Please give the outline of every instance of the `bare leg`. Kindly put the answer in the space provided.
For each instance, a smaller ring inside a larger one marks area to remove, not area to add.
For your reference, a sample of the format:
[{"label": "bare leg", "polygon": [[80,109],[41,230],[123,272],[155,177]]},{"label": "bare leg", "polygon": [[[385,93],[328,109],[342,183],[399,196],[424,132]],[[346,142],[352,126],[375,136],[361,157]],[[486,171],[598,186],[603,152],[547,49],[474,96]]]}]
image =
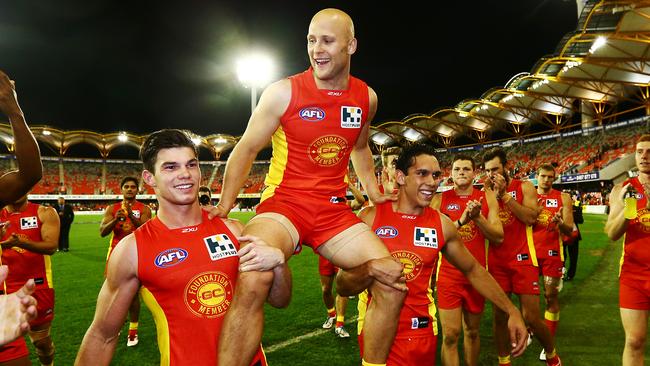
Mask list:
[{"label": "bare leg", "polygon": [[541,343],[547,355],[551,353],[555,350],[554,342],[549,330],[541,318],[540,315],[539,297],[536,295],[519,295],[522,310],[522,314],[526,322],[533,331],[534,335]]},{"label": "bare leg", "polygon": [[345,314],[348,302],[348,298],[343,296],[337,295],[336,298],[336,306],[337,318],[339,315],[344,316]]},{"label": "bare leg", "polygon": [[443,338],[441,349],[441,360],[443,366],[459,366],[458,343],[459,335],[460,337],[462,309],[460,307],[453,309],[439,309],[440,320],[442,328]]},{"label": "bare leg", "polygon": [[29,338],[31,339],[32,343],[36,349],[36,353],[38,356],[38,360],[44,365],[50,365],[54,360],[54,342],[52,342],[52,338],[50,335],[50,328],[52,325],[52,323],[47,323],[33,327],[29,332]]},{"label": "bare leg", "polygon": [[500,357],[505,357],[510,355],[511,345],[509,337],[509,333],[507,325],[508,319],[508,315],[500,309],[493,305],[494,321],[493,325],[494,327],[495,344],[497,349],[497,355]]},{"label": "bare leg", "polygon": [[[218,349],[218,364],[222,366],[249,366],[260,344],[263,332],[264,318],[264,305],[273,282],[274,275],[272,271],[262,272],[252,271],[250,272],[241,272],[238,277],[236,288],[232,303],[224,318]],[[291,236],[287,230],[275,220],[267,218],[259,218],[249,222],[242,235],[250,235],[258,237],[270,245],[281,249],[288,259],[292,253],[293,247]]]},{"label": "bare leg", "polygon": [[480,340],[479,331],[482,313],[475,314],[464,310],[463,315],[464,343],[464,355],[465,361],[468,366],[477,366],[480,352]]},{"label": "bare leg", "polygon": [[129,318],[130,322],[137,323],[139,320],[139,314],[141,305],[140,302],[139,295],[136,295],[133,299],[133,300],[129,308]]},{"label": "bare leg", "polygon": [[644,362],[644,352],[647,334],[648,316],[648,311],[644,310],[638,310],[622,308],[620,310],[622,322],[625,333],[625,345],[622,358],[622,366],[643,366]]},{"label": "bare leg", "polygon": [[327,276],[321,275],[320,278],[323,302],[328,310],[335,307],[335,301],[334,297],[332,293],[332,287],[334,276]]}]

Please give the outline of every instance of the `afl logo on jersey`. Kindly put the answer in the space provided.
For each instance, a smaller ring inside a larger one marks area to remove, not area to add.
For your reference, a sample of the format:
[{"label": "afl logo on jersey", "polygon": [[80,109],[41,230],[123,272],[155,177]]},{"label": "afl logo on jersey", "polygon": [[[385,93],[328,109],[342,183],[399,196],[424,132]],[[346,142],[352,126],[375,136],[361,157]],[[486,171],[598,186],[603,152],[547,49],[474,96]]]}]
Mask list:
[{"label": "afl logo on jersey", "polygon": [[311,143],[308,152],[311,160],[318,165],[323,166],[332,166],[338,164],[348,153],[348,143],[344,138],[336,135],[330,135],[321,137]]},{"label": "afl logo on jersey", "polygon": [[310,122],[315,122],[323,120],[325,117],[325,112],[321,108],[315,107],[308,107],[304,108],[299,111],[299,115],[301,119]]},{"label": "afl logo on jersey", "polygon": [[384,226],[380,227],[375,230],[375,234],[380,238],[394,238],[398,236],[398,230],[395,228],[391,226]]},{"label": "afl logo on jersey", "polygon": [[448,205],[447,204],[446,210],[449,211],[459,211],[460,209],[460,205],[456,203],[452,203]]},{"label": "afl logo on jersey", "polygon": [[166,268],[174,266],[184,261],[188,256],[188,252],[181,248],[172,248],[164,251],[158,254],[155,259],[154,262],[155,265],[160,268]]},{"label": "afl logo on jersey", "polygon": [[207,318],[214,318],[223,316],[230,306],[233,298],[233,287],[231,282],[227,275],[221,272],[213,271],[209,271],[198,274],[191,279],[186,286],[184,292],[184,300],[186,305],[191,312],[198,317]]}]

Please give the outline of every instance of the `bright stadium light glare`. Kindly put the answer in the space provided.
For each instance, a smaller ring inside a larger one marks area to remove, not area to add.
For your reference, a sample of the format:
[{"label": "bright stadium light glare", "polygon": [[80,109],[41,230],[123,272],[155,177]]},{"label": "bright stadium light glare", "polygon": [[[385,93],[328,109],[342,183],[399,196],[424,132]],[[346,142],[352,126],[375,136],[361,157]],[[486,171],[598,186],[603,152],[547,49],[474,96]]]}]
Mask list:
[{"label": "bright stadium light glare", "polygon": [[218,144],[225,144],[227,141],[228,140],[222,137],[218,137],[220,138],[215,138],[213,141],[213,143]]},{"label": "bright stadium light glare", "polygon": [[243,57],[237,61],[236,70],[239,80],[245,87],[249,87],[251,90],[251,115],[255,108],[257,101],[257,89],[262,87],[272,80],[275,72],[275,65],[269,56],[258,52],[256,52]]},{"label": "bright stadium light glare", "polygon": [[2,138],[9,144],[14,144],[14,139],[11,137],[6,136]]},{"label": "bright stadium light glare", "polygon": [[191,139],[195,146],[199,146],[201,143],[201,138],[197,137],[195,137],[191,138]]},{"label": "bright stadium light glare", "polygon": [[43,130],[42,134],[43,132],[43,136],[44,135],[48,136],[52,134],[51,133],[49,130]]},{"label": "bright stadium light glare", "polygon": [[600,36],[596,38],[596,39],[589,50],[589,53],[593,54],[594,52],[603,46],[607,43],[607,39],[603,36]]},{"label": "bright stadium light glare", "polygon": [[122,133],[118,135],[118,139],[120,142],[124,142],[128,141],[128,136],[124,133]]}]

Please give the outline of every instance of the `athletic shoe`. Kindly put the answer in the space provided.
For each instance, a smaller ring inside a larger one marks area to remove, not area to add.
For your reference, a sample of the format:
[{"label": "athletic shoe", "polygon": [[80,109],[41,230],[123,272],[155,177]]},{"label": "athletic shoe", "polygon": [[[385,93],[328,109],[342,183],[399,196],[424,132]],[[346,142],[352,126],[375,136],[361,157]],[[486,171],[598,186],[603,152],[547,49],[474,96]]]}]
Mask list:
[{"label": "athletic shoe", "polygon": [[336,319],[336,317],[328,317],[324,323],[323,322],[322,328],[327,329],[331,329]]},{"label": "athletic shoe", "polygon": [[127,337],[127,347],[132,347],[137,345],[139,341],[138,338],[137,330],[129,330],[129,333]]},{"label": "athletic shoe", "polygon": [[560,359],[558,355],[557,355],[551,359],[548,359],[545,361],[547,366],[562,366],[561,360]]},{"label": "athletic shoe", "polygon": [[544,349],[542,349],[539,356],[539,360],[542,361],[546,361],[546,354]]},{"label": "athletic shoe", "polygon": [[349,338],[350,336],[350,334],[345,330],[343,326],[341,326],[335,328],[335,333],[338,337],[343,338]]},{"label": "athletic shoe", "polygon": [[531,330],[529,329],[528,331],[527,346],[530,346],[533,342],[533,334]]}]

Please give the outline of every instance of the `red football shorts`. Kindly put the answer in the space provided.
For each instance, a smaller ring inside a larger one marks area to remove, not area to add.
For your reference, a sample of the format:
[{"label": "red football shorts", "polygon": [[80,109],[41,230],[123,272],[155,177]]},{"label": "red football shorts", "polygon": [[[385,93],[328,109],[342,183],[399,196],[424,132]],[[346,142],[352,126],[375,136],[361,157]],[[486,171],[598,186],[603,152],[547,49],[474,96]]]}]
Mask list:
[{"label": "red football shorts", "polygon": [[[424,336],[420,335],[411,337],[406,336],[396,337],[392,345],[386,365],[389,366],[420,366],[424,364],[435,364],[437,345],[437,336],[432,333],[430,335]],[[360,351],[363,358],[363,333],[358,336]]]},{"label": "red football shorts", "polygon": [[30,326],[35,326],[50,322],[54,319],[54,302],[55,298],[54,293],[54,289],[50,288],[46,288],[44,289],[39,289],[34,292],[32,296],[37,300],[37,318],[30,322]]},{"label": "red football shorts", "polygon": [[24,337],[21,336],[13,342],[9,343],[4,346],[0,347],[0,362],[5,362],[18,359],[29,356],[29,351],[26,344]]},{"label": "red football shorts", "polygon": [[324,243],[346,229],[362,221],[352,212],[346,202],[345,197],[336,197],[320,195],[307,195],[303,192],[295,192],[277,187],[273,195],[259,204],[256,210],[257,214],[268,212],[277,213],[282,215],[289,219],[298,232],[300,243],[311,247],[315,250]]},{"label": "red football shorts", "polygon": [[619,304],[620,308],[639,310],[650,310],[650,282],[640,280],[621,278],[619,282]]},{"label": "red football shorts", "polygon": [[504,292],[522,295],[528,294],[533,295],[539,295],[539,272],[538,267],[531,265],[521,265],[505,266],[489,263],[489,272],[500,285]]},{"label": "red football shorts", "polygon": [[544,258],[538,258],[539,271],[540,275],[545,276],[556,278],[562,278],[564,265],[563,261],[558,257],[548,257]]},{"label": "red football shorts", "polygon": [[465,310],[474,314],[479,314],[483,312],[485,303],[485,298],[481,295],[476,290],[471,284],[448,281],[438,281],[437,286],[438,308],[449,310],[462,307]]},{"label": "red football shorts", "polygon": [[333,265],[330,261],[323,257],[324,256],[319,255],[319,274],[322,276],[326,276],[330,277],[335,275],[337,272],[338,268]]}]

